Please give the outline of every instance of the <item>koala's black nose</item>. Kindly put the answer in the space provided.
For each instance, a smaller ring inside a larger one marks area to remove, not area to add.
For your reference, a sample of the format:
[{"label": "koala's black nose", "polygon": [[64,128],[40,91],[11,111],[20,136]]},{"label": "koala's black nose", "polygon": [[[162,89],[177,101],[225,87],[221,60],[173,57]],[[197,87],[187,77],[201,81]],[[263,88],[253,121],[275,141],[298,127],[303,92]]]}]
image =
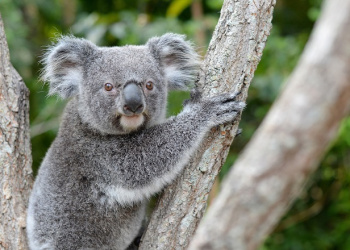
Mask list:
[{"label": "koala's black nose", "polygon": [[143,112],[144,108],[144,103],[142,89],[135,83],[129,83],[124,87],[123,92],[124,104],[123,111],[124,111],[126,115],[139,114]]}]

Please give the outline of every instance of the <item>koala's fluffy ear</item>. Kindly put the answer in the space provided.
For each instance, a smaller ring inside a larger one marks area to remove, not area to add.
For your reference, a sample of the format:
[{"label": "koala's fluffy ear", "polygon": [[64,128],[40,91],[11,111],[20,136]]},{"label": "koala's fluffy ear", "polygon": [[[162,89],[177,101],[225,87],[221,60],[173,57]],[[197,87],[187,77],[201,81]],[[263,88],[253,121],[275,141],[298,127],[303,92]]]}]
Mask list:
[{"label": "koala's fluffy ear", "polygon": [[41,77],[43,81],[49,82],[50,89],[49,91],[49,95],[57,94],[62,98],[68,98],[77,95],[79,92],[79,86],[83,79],[83,66],[85,62],[95,50],[96,46],[87,40],[76,38],[72,36],[61,36],[55,45],[49,47],[42,60],[44,67]]},{"label": "koala's fluffy ear", "polygon": [[186,90],[188,89],[195,79],[197,75],[199,67],[199,56],[195,51],[191,43],[185,40],[185,36],[171,33],[168,33],[160,37],[155,37],[150,39],[147,43],[147,45],[153,55],[160,64],[164,72],[166,78],[168,82],[169,89]]}]

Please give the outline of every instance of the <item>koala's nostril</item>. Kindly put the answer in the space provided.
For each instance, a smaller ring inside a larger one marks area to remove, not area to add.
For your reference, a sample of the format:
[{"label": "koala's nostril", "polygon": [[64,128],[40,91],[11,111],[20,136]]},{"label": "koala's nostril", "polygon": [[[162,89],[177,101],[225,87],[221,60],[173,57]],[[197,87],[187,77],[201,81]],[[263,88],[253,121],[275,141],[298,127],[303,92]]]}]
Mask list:
[{"label": "koala's nostril", "polygon": [[135,111],[136,114],[139,114],[143,112],[144,106],[141,104]]},{"label": "koala's nostril", "polygon": [[126,111],[131,111],[129,107],[126,105],[124,105],[123,110]]},{"label": "koala's nostril", "polygon": [[144,105],[142,104],[136,105],[133,104],[129,105],[124,105],[124,107],[123,108],[125,113],[128,114],[132,113],[139,114],[143,112]]}]

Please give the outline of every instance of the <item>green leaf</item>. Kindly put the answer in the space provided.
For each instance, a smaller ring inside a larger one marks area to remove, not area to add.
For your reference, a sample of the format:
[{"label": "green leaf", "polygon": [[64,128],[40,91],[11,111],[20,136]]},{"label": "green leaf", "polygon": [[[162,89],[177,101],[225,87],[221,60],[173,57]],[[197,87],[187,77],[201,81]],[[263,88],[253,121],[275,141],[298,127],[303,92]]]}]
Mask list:
[{"label": "green leaf", "polygon": [[223,4],[224,0],[206,0],[206,5],[211,9],[216,10],[220,10]]},{"label": "green leaf", "polygon": [[192,1],[193,0],[173,0],[167,10],[166,16],[169,17],[178,17],[185,9],[191,5]]}]

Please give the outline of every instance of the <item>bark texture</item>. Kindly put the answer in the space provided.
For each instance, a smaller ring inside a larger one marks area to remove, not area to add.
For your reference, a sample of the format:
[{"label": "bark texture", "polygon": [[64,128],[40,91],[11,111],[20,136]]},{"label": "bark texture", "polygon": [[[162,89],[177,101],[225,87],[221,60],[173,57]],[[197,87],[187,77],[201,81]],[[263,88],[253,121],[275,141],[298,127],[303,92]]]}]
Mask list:
[{"label": "bark texture", "polygon": [[[271,28],[272,13],[276,0],[226,0],[223,5],[219,21],[215,30],[199,75],[197,86],[203,94],[203,98],[227,92],[241,91],[240,100],[245,100],[247,96],[247,91],[257,65],[261,58],[263,49]],[[208,195],[217,175],[227,156],[229,148],[236,133],[239,119],[232,125],[221,126],[212,130],[197,153],[180,177],[164,191],[152,216],[146,232],[142,240],[140,249],[186,249],[206,207]]]},{"label": "bark texture", "polygon": [[296,198],[308,177],[317,167],[321,158],[331,141],[337,134],[339,124],[343,117],[349,114],[350,108],[350,0],[328,0],[326,4],[324,10],[298,65],[291,76],[282,94],[271,110],[256,134],[234,166],[222,187],[221,192],[198,229],[189,249],[257,249],[286,211],[291,202]]},{"label": "bark texture", "polygon": [[0,223],[0,249],[27,249],[25,229],[26,225],[26,212],[29,194],[33,183],[31,164],[30,136],[29,135],[29,92],[19,75],[10,63],[9,53],[7,44],[2,20],[0,15]]}]

